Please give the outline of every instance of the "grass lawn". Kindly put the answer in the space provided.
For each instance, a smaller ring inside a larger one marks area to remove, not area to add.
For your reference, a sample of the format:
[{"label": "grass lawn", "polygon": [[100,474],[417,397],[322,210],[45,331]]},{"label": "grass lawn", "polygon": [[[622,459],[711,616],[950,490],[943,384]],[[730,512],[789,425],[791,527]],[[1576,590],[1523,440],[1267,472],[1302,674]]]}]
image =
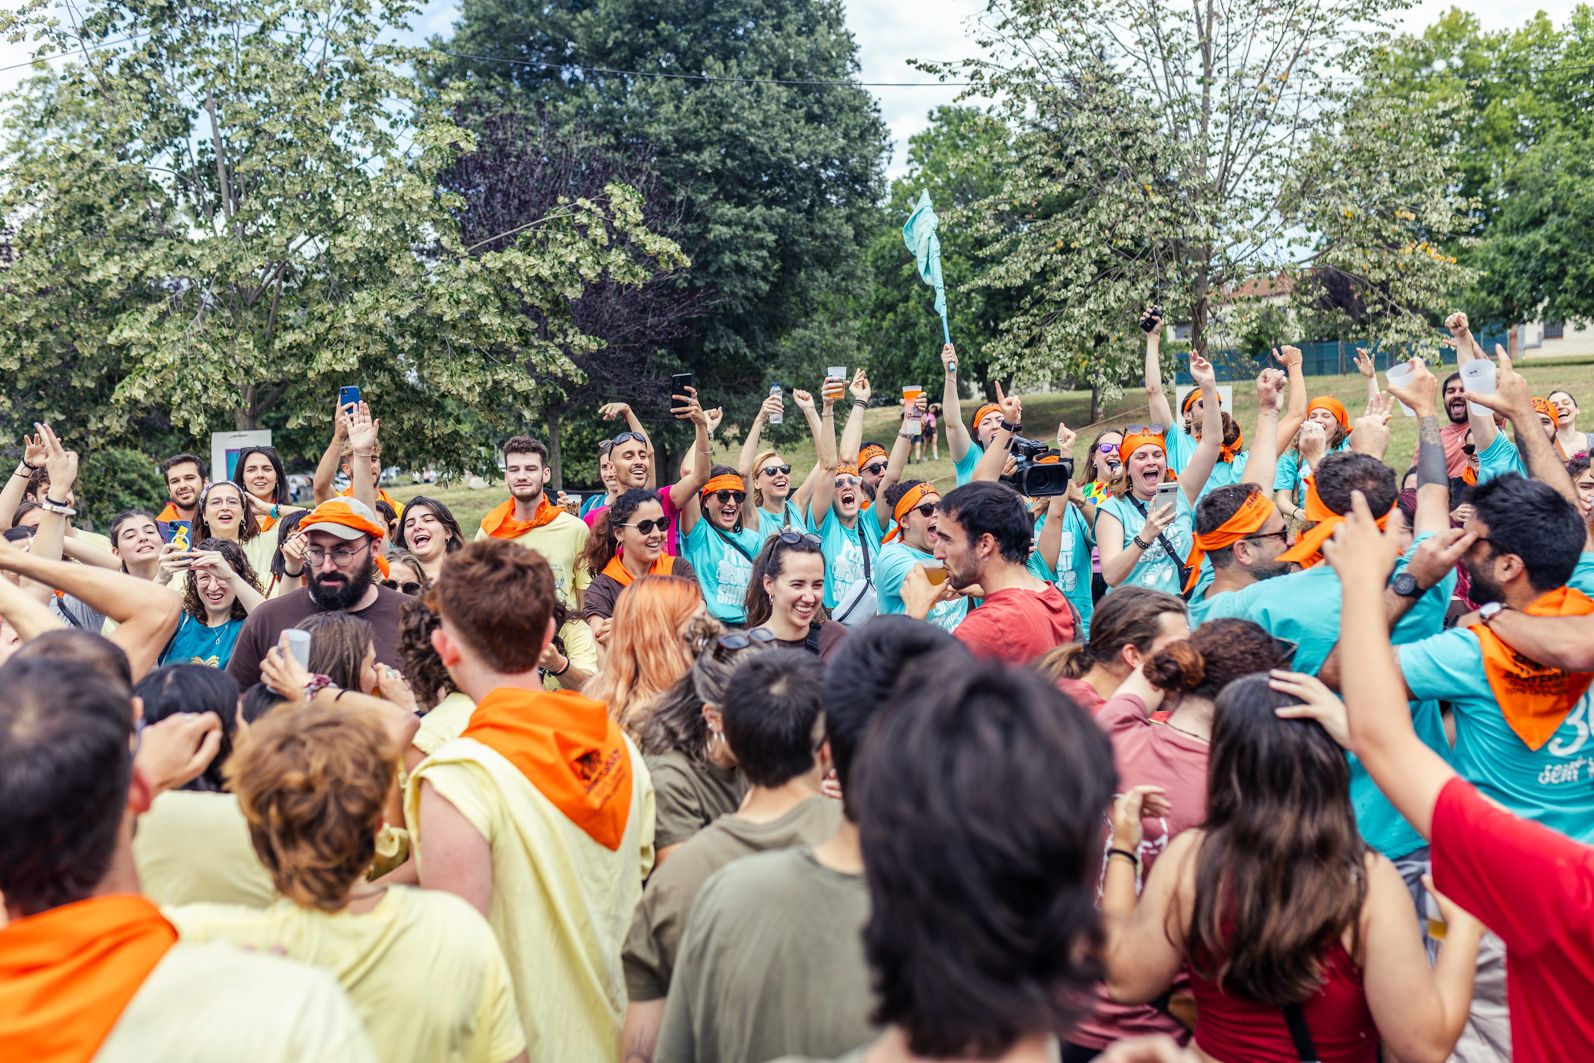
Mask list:
[{"label": "grass lawn", "polygon": [[[1080,463],[1092,439],[1102,427],[1146,422],[1147,408],[1142,394],[1135,390],[1105,403],[1105,419],[1099,424],[1088,424],[1089,392],[1053,392],[1024,396],[1026,434],[1038,439],[1052,440],[1059,419],[1079,433],[1073,457]],[[1546,361],[1521,363],[1518,367],[1538,396],[1560,388],[1592,406],[1579,427],[1594,431],[1594,365]],[[447,484],[400,486],[391,489],[402,501],[421,493],[442,499],[454,512],[468,536],[473,534],[482,517],[506,496],[500,482],[478,491],[456,482]],[[769,433],[799,480],[815,463],[815,450],[800,420],[795,415]],[[1344,403],[1354,420],[1365,408],[1366,383],[1359,374],[1306,378],[1310,397],[1329,393]],[[1391,422],[1391,444],[1385,460],[1400,473],[1410,464],[1416,443],[1416,420],[1397,411]],[[891,446],[901,417],[894,406],[866,410],[864,438]],[[908,477],[936,481],[944,491],[953,487],[953,470],[942,425],[940,459],[909,466]],[[1254,430],[1256,407],[1254,386],[1237,380],[1233,385],[1237,415],[1248,438]],[[722,442],[717,448],[718,459],[734,465],[740,446]],[[964,402],[965,421],[978,403]]]}]

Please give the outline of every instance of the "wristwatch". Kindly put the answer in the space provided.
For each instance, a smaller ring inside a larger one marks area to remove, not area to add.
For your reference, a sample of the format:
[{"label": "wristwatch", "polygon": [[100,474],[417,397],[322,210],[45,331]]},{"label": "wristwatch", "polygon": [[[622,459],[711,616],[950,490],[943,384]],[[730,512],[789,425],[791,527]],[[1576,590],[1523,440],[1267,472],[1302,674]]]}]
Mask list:
[{"label": "wristwatch", "polygon": [[1504,603],[1497,601],[1490,601],[1479,608],[1479,619],[1483,625],[1488,626],[1506,607]]},{"label": "wristwatch", "polygon": [[1022,424],[1011,423],[1004,419],[1000,423],[1000,429],[1007,432],[1015,434],[1019,433],[1022,429]]},{"label": "wristwatch", "polygon": [[1394,578],[1390,586],[1394,593],[1398,596],[1409,599],[1419,599],[1425,591],[1418,585],[1417,579],[1408,572],[1402,572]]}]

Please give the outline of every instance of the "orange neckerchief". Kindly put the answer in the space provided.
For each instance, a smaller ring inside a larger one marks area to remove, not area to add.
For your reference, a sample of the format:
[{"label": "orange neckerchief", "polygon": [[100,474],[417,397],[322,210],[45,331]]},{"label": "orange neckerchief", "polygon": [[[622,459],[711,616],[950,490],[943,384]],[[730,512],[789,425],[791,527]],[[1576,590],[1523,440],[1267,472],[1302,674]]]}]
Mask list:
[{"label": "orange neckerchief", "polygon": [[0,1042],[13,1060],[86,1061],[93,1058],[137,991],[179,937],[176,930],[147,898],[135,895],[109,895],[72,903],[14,921],[0,930]]},{"label": "orange neckerchief", "polygon": [[188,519],[183,517],[172,502],[169,501],[156,517],[157,521],[164,523]]},{"label": "orange neckerchief", "polygon": [[[622,561],[617,553],[602,570],[602,574],[610,577],[624,587],[634,582],[635,578]],[[661,551],[660,555],[649,568],[648,575],[670,575],[673,571],[674,557]]]},{"label": "orange neckerchief", "polygon": [[[1334,531],[1344,521],[1344,516],[1333,511],[1323,502],[1315,486],[1315,476],[1310,476],[1305,479],[1308,488],[1304,507],[1307,521],[1316,522],[1313,527],[1301,533],[1295,545],[1279,555],[1278,560],[1297,563],[1304,569],[1312,567],[1322,562],[1321,545],[1331,537]],[[1390,511],[1380,516],[1375,523],[1381,531],[1386,528],[1390,513],[1394,512],[1393,506]]]},{"label": "orange neckerchief", "polygon": [[[1534,397],[1530,400],[1536,413],[1548,417],[1552,425],[1558,427],[1559,410],[1546,398]],[[1567,456],[1558,438],[1552,438],[1551,442],[1555,449],[1558,460],[1564,464],[1567,460]]]},{"label": "orange neckerchief", "polygon": [[894,508],[894,518],[895,526],[884,537],[884,542],[891,542],[902,538],[902,522],[907,514],[920,504],[925,495],[935,490],[929,482],[922,482],[913,486],[903,494]]},{"label": "orange neckerchief", "polygon": [[723,474],[710,478],[700,490],[699,495],[703,498],[722,490],[746,493],[746,486],[742,477],[738,474]]},{"label": "orange neckerchief", "polygon": [[632,766],[621,730],[609,716],[606,704],[567,691],[551,692],[501,687],[480,700],[462,736],[482,743],[506,758],[538,791],[593,840],[615,852],[623,840],[631,808]]},{"label": "orange neckerchief", "polygon": [[1193,549],[1186,563],[1192,569],[1183,593],[1188,593],[1194,588],[1200,577],[1201,563],[1207,552],[1226,548],[1259,531],[1277,511],[1275,503],[1259,490],[1248,495],[1239,510],[1211,533],[1193,535]]},{"label": "orange neckerchief", "polygon": [[[1530,749],[1536,751],[1551,738],[1594,681],[1594,674],[1569,672],[1533,661],[1508,645],[1490,628],[1480,623],[1469,628],[1479,638],[1485,672],[1492,692],[1509,726]],[[1534,616],[1583,616],[1594,612],[1594,601],[1574,588],[1563,587],[1543,595],[1525,609],[1524,614]]]},{"label": "orange neckerchief", "polygon": [[1315,408],[1329,411],[1345,432],[1350,432],[1351,428],[1348,412],[1343,404],[1338,399],[1331,396],[1320,396],[1309,403],[1307,411],[1309,415]]},{"label": "orange neckerchief", "polygon": [[259,533],[265,533],[270,531],[279,520],[270,516],[257,514],[256,519]]},{"label": "orange neckerchief", "polygon": [[1477,472],[1469,465],[1463,468],[1460,478],[1464,484],[1471,486],[1477,484]]},{"label": "orange neckerchief", "polygon": [[528,521],[514,519],[515,500],[510,498],[489,512],[481,521],[481,528],[492,538],[513,540],[535,529],[549,524],[563,512],[562,508],[552,504],[544,493],[534,517]]},{"label": "orange neckerchief", "polygon": [[1226,463],[1232,463],[1244,450],[1244,440],[1243,433],[1236,424],[1237,434],[1233,444],[1220,444],[1220,460]]}]

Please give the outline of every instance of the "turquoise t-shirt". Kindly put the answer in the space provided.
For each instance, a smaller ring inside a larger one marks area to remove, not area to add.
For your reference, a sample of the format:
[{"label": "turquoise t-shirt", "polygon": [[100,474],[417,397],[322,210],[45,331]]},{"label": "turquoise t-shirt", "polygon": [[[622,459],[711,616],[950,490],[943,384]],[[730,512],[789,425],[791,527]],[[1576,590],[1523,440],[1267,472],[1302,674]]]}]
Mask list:
[{"label": "turquoise t-shirt", "polygon": [[[1340,581],[1332,566],[1325,562],[1302,571],[1263,580],[1242,590],[1219,595],[1206,607],[1204,620],[1232,617],[1251,620],[1272,635],[1295,643],[1294,670],[1315,675],[1339,638],[1342,600]],[[1350,789],[1359,829],[1369,845],[1394,860],[1428,844],[1378,790],[1355,755],[1347,754],[1351,772]],[[1455,583],[1454,570],[1426,593],[1398,622],[1391,635],[1396,646],[1425,639],[1441,630]],[[1413,724],[1420,738],[1448,761],[1450,752],[1437,703],[1421,696],[1412,706]],[[1393,576],[1403,573],[1415,547],[1430,535],[1419,535],[1406,555],[1397,562]]]},{"label": "turquoise t-shirt", "polygon": [[[1056,570],[1052,568],[1036,548],[1032,550],[1027,568],[1032,574],[1055,585],[1074,606],[1080,618],[1079,642],[1088,638],[1089,625],[1093,610],[1092,575],[1092,552],[1093,536],[1078,506],[1071,504],[1066,507]],[[1035,526],[1035,540],[1037,544],[1048,518],[1044,513]]]},{"label": "turquoise t-shirt", "polygon": [[1504,431],[1498,431],[1490,445],[1478,454],[1479,467],[1478,474],[1478,484],[1482,484],[1510,472],[1527,477],[1527,471],[1521,459],[1519,451],[1515,444],[1509,439]]},{"label": "turquoise t-shirt", "polygon": [[[1181,491],[1177,497],[1176,517],[1163,534],[1179,556],[1170,556],[1159,540],[1153,539],[1151,548],[1142,552],[1130,575],[1118,586],[1138,586],[1166,592],[1178,596],[1184,591],[1180,579],[1180,572],[1193,547],[1194,510]],[[1128,547],[1145,522],[1145,514],[1126,496],[1106,499],[1098,508],[1097,537],[1101,535],[1099,520],[1101,514],[1111,514],[1122,525],[1122,545]]]},{"label": "turquoise t-shirt", "polygon": [[185,611],[181,617],[179,626],[159,658],[159,665],[194,663],[224,670],[228,665],[238,637],[245,623],[244,619],[231,619],[216,627],[209,627]]},{"label": "turquoise t-shirt", "polygon": [[[1287,490],[1291,492],[1291,498],[1297,506],[1304,506],[1306,493],[1305,479],[1312,473],[1311,465],[1303,464],[1298,449],[1293,447],[1278,459],[1273,491]],[[1343,452],[1351,449],[1348,438],[1337,447],[1333,448],[1334,453]]]},{"label": "turquoise t-shirt", "polygon": [[[871,557],[878,600],[877,613],[882,614],[901,614],[906,611],[901,595],[901,588],[909,572],[918,564],[936,564],[933,554],[918,550],[904,542],[896,541],[882,546],[877,557]],[[955,629],[967,614],[969,601],[964,595],[950,601],[942,602],[933,607],[927,619],[931,623],[949,632]]]},{"label": "turquoise t-shirt", "polygon": [[579,512],[579,516],[584,519],[593,511],[608,504],[606,493],[595,493],[587,496],[582,502]]},{"label": "turquoise t-shirt", "polygon": [[782,515],[776,515],[762,509],[756,510],[759,517],[759,531],[762,539],[788,529],[805,533],[811,530],[797,506],[788,498],[784,503]]},{"label": "turquoise t-shirt", "polygon": [[963,459],[954,461],[955,482],[957,486],[961,486],[969,482],[973,472],[984,452],[983,448],[978,442],[971,439],[969,448]]},{"label": "turquoise t-shirt", "polygon": [[866,511],[860,512],[853,528],[846,528],[832,508],[823,515],[818,532],[826,565],[824,597],[826,609],[834,609],[854,582],[864,579],[864,547],[860,540],[860,531],[869,551],[871,568],[878,563],[883,535],[876,520]]},{"label": "turquoise t-shirt", "polygon": [[746,618],[744,602],[754,563],[766,537],[760,530],[748,527],[729,532],[713,527],[707,517],[700,517],[682,541],[683,554],[694,570],[702,588],[706,607],[713,617],[728,624],[741,624]]},{"label": "turquoise t-shirt", "polygon": [[[1198,501],[1217,488],[1242,482],[1249,455],[1248,449],[1238,454],[1232,462],[1217,461],[1198,495]],[[1168,465],[1177,474],[1182,475],[1198,446],[1196,438],[1180,429],[1169,430],[1166,437]]]}]

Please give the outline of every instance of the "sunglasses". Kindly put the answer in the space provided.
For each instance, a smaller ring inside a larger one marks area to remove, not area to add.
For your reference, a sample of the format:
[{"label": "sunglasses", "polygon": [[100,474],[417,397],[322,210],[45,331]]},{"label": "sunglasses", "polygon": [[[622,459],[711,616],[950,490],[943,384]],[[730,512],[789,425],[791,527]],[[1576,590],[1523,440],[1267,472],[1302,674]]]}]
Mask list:
[{"label": "sunglasses", "polygon": [[781,464],[779,465],[769,465],[762,468],[762,473],[767,476],[785,475],[789,475],[792,469],[791,464]]},{"label": "sunglasses", "polygon": [[1464,454],[1473,455],[1476,450],[1475,444],[1470,443],[1466,443],[1461,448]]},{"label": "sunglasses", "polygon": [[412,596],[418,594],[423,588],[423,584],[412,581],[406,581],[402,582],[391,578],[382,580],[382,585],[387,588],[401,591],[403,594]]},{"label": "sunglasses", "polygon": [[644,536],[652,534],[656,530],[662,533],[668,529],[669,523],[667,518],[656,519],[639,521],[633,524],[626,524],[621,526],[634,528]]},{"label": "sunglasses", "polygon": [[1137,434],[1142,433],[1156,435],[1164,435],[1166,431],[1165,425],[1157,424],[1142,425],[1137,424],[1125,426],[1124,435]]},{"label": "sunglasses", "polygon": [[912,512],[916,512],[925,518],[929,518],[935,513],[938,506],[938,502],[925,502],[913,508]]},{"label": "sunglasses", "polygon": [[819,535],[794,531],[788,529],[777,533],[776,538],[783,544],[790,546],[795,546],[805,543],[817,548],[822,544]]},{"label": "sunglasses", "polygon": [[1118,452],[1120,444],[1108,442],[1098,444],[1097,449],[1100,454],[1114,454]]},{"label": "sunglasses", "polygon": [[849,486],[860,486],[862,481],[859,477],[851,476],[838,476],[835,481],[835,486],[839,488]]},{"label": "sunglasses", "polygon": [[1244,537],[1243,541],[1261,540],[1275,538],[1279,538],[1287,542],[1290,530],[1286,529],[1272,533],[1258,533],[1250,535]]},{"label": "sunglasses", "polygon": [[713,497],[717,499],[721,504],[731,501],[741,503],[746,497],[745,492],[732,490],[720,490],[713,493]]},{"label": "sunglasses", "polygon": [[883,475],[887,466],[886,462],[880,461],[876,461],[864,466],[861,471],[871,475]]},{"label": "sunglasses", "polygon": [[647,447],[648,440],[640,433],[633,431],[627,431],[619,434],[609,441],[610,448],[618,446],[629,441],[635,441]]},{"label": "sunglasses", "polygon": [[743,631],[729,631],[717,637],[717,645],[721,648],[732,651],[738,651],[756,644],[768,644],[775,641],[776,635],[766,627],[757,627]]}]

